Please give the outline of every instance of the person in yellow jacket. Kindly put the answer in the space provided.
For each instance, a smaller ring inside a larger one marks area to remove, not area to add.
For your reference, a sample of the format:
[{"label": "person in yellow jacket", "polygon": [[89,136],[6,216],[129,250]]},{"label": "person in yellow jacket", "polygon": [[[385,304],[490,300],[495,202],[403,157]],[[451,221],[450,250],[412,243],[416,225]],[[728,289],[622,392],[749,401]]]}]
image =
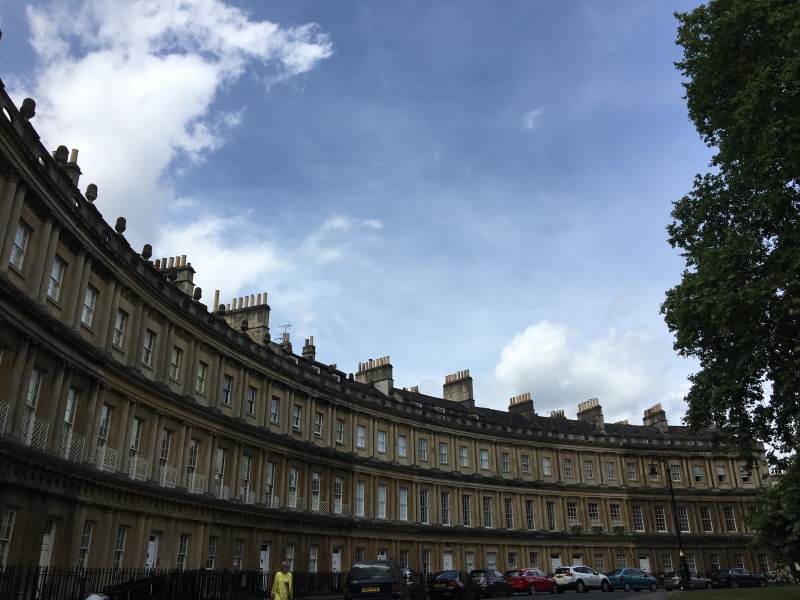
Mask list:
[{"label": "person in yellow jacket", "polygon": [[273,582],[271,593],[271,600],[290,600],[293,596],[293,584],[292,575],[289,571],[289,563],[283,562],[281,566],[281,570],[276,573]]}]

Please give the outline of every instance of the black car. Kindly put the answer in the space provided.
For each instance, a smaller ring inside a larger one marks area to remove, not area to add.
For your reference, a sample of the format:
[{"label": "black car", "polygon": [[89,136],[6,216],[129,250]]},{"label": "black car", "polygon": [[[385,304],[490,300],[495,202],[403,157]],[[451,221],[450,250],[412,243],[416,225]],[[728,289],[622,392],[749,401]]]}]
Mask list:
[{"label": "black car", "polygon": [[763,575],[756,573],[752,573],[746,569],[742,568],[733,568],[729,569],[716,570],[711,573],[710,579],[713,588],[717,588],[728,587],[732,588],[745,587],[767,587],[767,580]]},{"label": "black car", "polygon": [[470,571],[469,575],[479,584],[481,592],[484,596],[489,597],[500,595],[512,596],[514,592],[512,585],[504,576],[501,572],[495,569],[477,569]]},{"label": "black car", "polygon": [[410,600],[425,600],[427,596],[427,588],[421,574],[409,568],[403,568],[401,569],[409,589],[409,596]]},{"label": "black car", "polygon": [[427,582],[427,587],[429,598],[434,599],[480,600],[482,591],[480,586],[476,580],[463,571],[453,570],[447,570],[432,574]]},{"label": "black car", "polygon": [[394,559],[386,559],[384,560],[362,561],[354,563],[350,569],[344,590],[344,600],[410,600],[409,586],[401,569]]}]

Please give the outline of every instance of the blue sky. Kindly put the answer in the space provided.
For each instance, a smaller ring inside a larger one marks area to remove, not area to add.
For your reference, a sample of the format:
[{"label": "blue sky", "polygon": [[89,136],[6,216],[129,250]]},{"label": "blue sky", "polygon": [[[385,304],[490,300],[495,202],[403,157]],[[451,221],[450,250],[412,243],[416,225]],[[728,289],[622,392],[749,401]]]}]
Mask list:
[{"label": "blue sky", "polygon": [[396,385],[440,396],[445,376],[469,368],[479,405],[506,410],[509,398],[530,391],[540,415],[560,408],[573,418],[578,403],[597,396],[608,420],[640,423],[644,409],[661,402],[672,424],[680,424],[692,362],[677,357],[659,310],[665,291],[679,281],[684,262],[666,241],[672,203],[690,190],[695,173],[704,172],[711,156],[688,121],[679,72],[674,11],[691,10],[699,2],[651,1],[292,1],[73,1],[26,3],[0,0],[0,76],[18,105],[25,96],[37,100],[36,127],[49,150],[61,144],[80,150],[81,185],[98,184],[97,206],[109,223],[126,216],[126,237],[135,249],[152,243],[156,258],[186,254],[209,306],[217,289],[224,300],[268,291],[273,335],[287,323],[296,352],[314,335],[318,359],[350,373],[367,359],[390,356]]}]

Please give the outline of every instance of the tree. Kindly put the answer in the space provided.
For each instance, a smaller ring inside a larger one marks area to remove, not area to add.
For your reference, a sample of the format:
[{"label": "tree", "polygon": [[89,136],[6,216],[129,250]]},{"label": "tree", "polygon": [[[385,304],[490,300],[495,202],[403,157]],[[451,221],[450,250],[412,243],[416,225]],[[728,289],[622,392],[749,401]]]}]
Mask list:
[{"label": "tree", "polygon": [[699,359],[699,370],[691,376],[686,423],[693,429],[716,426],[716,439],[737,449],[741,455],[751,459],[759,442],[765,442],[772,463],[784,467],[800,441],[800,3],[796,0],[712,0],[691,12],[678,14],[678,44],[683,47],[683,59],[676,64],[684,76],[689,115],[706,144],[716,150],[708,173],[696,176],[692,191],[674,204],[673,221],[668,227],[669,241],[687,261],[680,283],[667,292],[662,308],[679,354]]},{"label": "tree", "polygon": [[716,150],[708,173],[696,176],[692,191],[675,203],[668,229],[669,241],[687,261],[680,283],[668,291],[661,311],[675,338],[675,349],[682,355],[699,359],[699,370],[691,376],[686,421],[692,430],[714,426],[716,440],[738,450],[741,456],[754,460],[759,442],[765,442],[771,464],[783,472],[777,482],[762,490],[758,509],[748,519],[758,532],[756,542],[784,564],[800,560],[800,464],[796,452],[800,438],[800,3],[796,0],[712,0],[691,12],[678,14],[678,44],[683,47],[683,60],[675,64],[683,74],[689,115],[706,144]]},{"label": "tree", "polygon": [[791,564],[800,561],[798,550],[800,546],[800,487],[800,468],[796,456],[789,460],[790,464],[786,471],[775,483],[760,490],[757,510],[747,516],[747,522],[756,532],[754,543],[757,547],[767,550],[771,556],[781,564]]}]

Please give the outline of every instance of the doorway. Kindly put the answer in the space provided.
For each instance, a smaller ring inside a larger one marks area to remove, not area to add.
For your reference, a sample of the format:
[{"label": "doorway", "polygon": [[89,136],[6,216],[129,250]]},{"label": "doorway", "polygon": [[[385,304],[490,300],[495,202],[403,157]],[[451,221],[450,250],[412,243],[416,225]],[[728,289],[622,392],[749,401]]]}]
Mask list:
[{"label": "doorway", "polygon": [[556,569],[562,566],[561,555],[559,554],[551,554],[551,569],[554,573]]},{"label": "doorway", "polygon": [[645,556],[639,556],[639,568],[644,571],[648,573],[650,573],[650,566],[649,557]]},{"label": "doorway", "polygon": [[159,562],[157,556],[159,537],[159,533],[155,531],[151,531],[150,533],[148,545],[146,568],[150,570],[157,568],[159,566]]}]

